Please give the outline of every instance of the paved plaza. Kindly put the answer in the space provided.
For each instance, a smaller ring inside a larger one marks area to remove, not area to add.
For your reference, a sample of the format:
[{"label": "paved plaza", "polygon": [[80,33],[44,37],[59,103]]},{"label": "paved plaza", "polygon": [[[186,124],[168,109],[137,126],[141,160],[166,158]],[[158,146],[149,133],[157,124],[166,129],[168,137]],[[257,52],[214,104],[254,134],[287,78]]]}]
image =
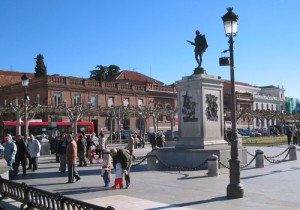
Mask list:
[{"label": "paved plaza", "polygon": [[[126,189],[116,190],[104,187],[104,183],[100,175],[101,164],[95,164],[77,168],[81,176],[81,181],[71,184],[65,184],[67,180],[67,174],[59,174],[58,169],[59,163],[55,163],[55,156],[42,156],[39,161],[39,169],[35,172],[30,171],[26,177],[18,176],[15,181],[20,182],[24,182],[31,186],[56,193],[59,192],[66,196],[103,206],[111,205],[117,209],[127,210],[132,209],[137,210],[141,209],[145,210],[174,209],[184,210],[191,209],[208,209],[213,210],[228,209],[237,210],[270,209],[275,210],[300,209],[300,203],[299,194],[300,184],[299,180],[300,174],[299,154],[297,161],[286,161],[279,163],[270,163],[265,161],[265,168],[255,168],[255,161],[248,167],[241,171],[241,182],[244,187],[244,198],[228,200],[226,197],[226,189],[229,182],[229,170],[225,168],[220,169],[220,175],[216,177],[207,177],[207,170],[195,171],[172,171],[168,170],[148,171],[146,161],[139,165],[132,168],[131,175],[131,189]],[[248,152],[255,155],[255,150],[260,149],[264,151],[266,156],[274,156],[283,152],[288,147],[286,145],[275,147],[248,147]],[[7,209],[18,209],[19,203],[13,201],[9,199],[4,199],[0,204]],[[145,149],[136,149],[134,153],[138,156],[146,155],[151,149],[148,144]],[[282,155],[276,159],[282,159],[286,155]],[[249,154],[248,161],[253,158]],[[113,184],[114,176],[113,174],[111,185]]]}]

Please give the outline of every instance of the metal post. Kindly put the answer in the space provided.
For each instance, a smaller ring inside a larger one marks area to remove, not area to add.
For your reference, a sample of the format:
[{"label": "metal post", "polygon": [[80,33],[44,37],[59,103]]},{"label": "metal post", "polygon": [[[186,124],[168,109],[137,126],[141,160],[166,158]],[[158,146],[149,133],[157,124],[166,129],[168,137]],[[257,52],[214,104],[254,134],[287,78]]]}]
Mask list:
[{"label": "metal post", "polygon": [[233,40],[232,35],[229,36],[230,58],[230,66],[231,88],[231,100],[232,98],[231,108],[232,132],[231,139],[231,159],[229,160],[230,172],[230,182],[228,186],[227,187],[227,198],[242,198],[244,195],[244,191],[243,186],[240,182],[240,161],[238,158],[238,141],[236,131],[236,100],[235,87],[234,68],[234,64],[233,45],[234,41]]},{"label": "metal post", "polygon": [[27,92],[27,88],[25,85],[24,90],[24,110],[25,114],[24,121],[24,125],[25,129],[24,134],[24,139],[26,142],[28,135],[28,101]]}]

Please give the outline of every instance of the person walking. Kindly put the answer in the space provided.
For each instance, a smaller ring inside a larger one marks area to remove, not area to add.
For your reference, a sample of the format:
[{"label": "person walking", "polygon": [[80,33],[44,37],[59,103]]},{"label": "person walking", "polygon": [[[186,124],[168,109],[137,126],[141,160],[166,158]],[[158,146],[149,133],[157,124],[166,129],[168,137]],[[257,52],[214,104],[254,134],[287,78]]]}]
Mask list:
[{"label": "person walking", "polygon": [[59,169],[60,173],[65,173],[66,171],[66,153],[67,143],[68,143],[66,139],[66,135],[65,134],[61,134],[60,139],[58,141],[58,152],[60,165]]},{"label": "person walking", "polygon": [[68,179],[67,183],[74,183],[74,177],[76,181],[76,182],[80,180],[80,178],[79,174],[76,169],[77,155],[77,145],[72,135],[71,134],[67,134],[66,137],[68,144],[66,150],[66,162],[68,165]]},{"label": "person walking", "polygon": [[130,155],[133,155],[133,151],[135,147],[135,140],[133,136],[133,134],[130,134],[128,141],[128,143],[126,147],[126,148],[130,153]]},{"label": "person walking", "polygon": [[15,158],[16,152],[17,152],[17,148],[16,144],[12,141],[12,136],[9,134],[8,134],[5,139],[5,142],[4,146],[5,150],[4,151],[4,159],[6,160],[7,164],[8,167],[9,165],[9,178],[13,178],[14,176],[14,171],[13,166]]},{"label": "person walking", "polygon": [[286,133],[287,137],[288,145],[290,145],[292,136],[292,132],[290,127],[287,127]]},{"label": "person walking", "polygon": [[86,157],[87,147],[87,143],[84,137],[82,136],[84,135],[80,135],[78,140],[77,143],[77,150],[79,161],[79,165],[77,166],[87,166]]},{"label": "person walking", "polygon": [[35,135],[31,134],[30,135],[27,146],[28,153],[30,157],[29,165],[28,169],[32,169],[32,171],[36,171],[38,168],[38,157],[40,157],[41,146],[39,142],[34,136]]},{"label": "person walking", "polygon": [[23,170],[23,172],[22,176],[25,176],[26,174],[26,159],[27,147],[26,143],[21,135],[16,135],[16,142],[17,150],[15,158],[14,169],[14,175],[16,176],[19,172],[19,168],[20,162]]},{"label": "person walking", "polygon": [[106,148],[106,141],[102,127],[101,130],[99,134],[99,138],[98,142],[99,140],[98,148],[99,154],[99,158],[102,159],[103,157],[103,153]]},{"label": "person walking", "polygon": [[93,153],[94,145],[93,141],[91,137],[92,136],[88,136],[86,137],[87,147],[87,151],[86,156],[88,159],[91,165],[92,163],[93,165],[94,151]]},{"label": "person walking", "polygon": [[121,167],[124,174],[125,174],[126,188],[127,190],[130,186],[130,170],[132,162],[132,157],[127,149],[116,148],[112,148],[111,150],[110,148],[110,154],[113,160],[113,165],[116,170],[116,165],[117,163],[121,163]]}]

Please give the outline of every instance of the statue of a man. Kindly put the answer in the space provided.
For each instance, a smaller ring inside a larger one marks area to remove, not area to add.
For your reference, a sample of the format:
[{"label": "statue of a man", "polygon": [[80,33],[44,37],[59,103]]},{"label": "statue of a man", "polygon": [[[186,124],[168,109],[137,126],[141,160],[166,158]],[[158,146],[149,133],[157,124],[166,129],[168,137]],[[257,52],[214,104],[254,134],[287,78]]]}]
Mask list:
[{"label": "statue of a man", "polygon": [[201,67],[202,63],[202,57],[203,51],[204,53],[208,46],[205,36],[206,35],[201,35],[199,31],[197,29],[196,31],[196,36],[194,40],[194,42],[192,42],[188,40],[186,41],[188,42],[195,46],[195,51],[194,49],[195,54],[195,58],[198,64],[198,67]]}]

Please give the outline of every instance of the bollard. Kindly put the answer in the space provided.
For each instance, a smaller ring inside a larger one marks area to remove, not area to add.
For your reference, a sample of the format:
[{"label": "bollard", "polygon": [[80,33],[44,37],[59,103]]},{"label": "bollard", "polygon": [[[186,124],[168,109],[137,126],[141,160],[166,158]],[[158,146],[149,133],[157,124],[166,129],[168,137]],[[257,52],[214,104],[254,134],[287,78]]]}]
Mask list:
[{"label": "bollard", "polygon": [[150,152],[147,156],[147,166],[148,170],[157,170],[157,166],[156,163],[157,159],[155,154],[151,153]]},{"label": "bollard", "polygon": [[207,161],[208,167],[208,176],[217,176],[219,175],[218,168],[218,156],[213,154],[214,155],[211,155],[208,159],[208,163]]},{"label": "bollard", "polygon": [[255,167],[258,168],[263,168],[264,166],[264,152],[262,150],[258,149],[257,151],[256,149],[256,162]]},{"label": "bollard", "polygon": [[297,160],[296,147],[297,146],[291,145],[289,147],[289,158],[290,162],[292,160]]}]

